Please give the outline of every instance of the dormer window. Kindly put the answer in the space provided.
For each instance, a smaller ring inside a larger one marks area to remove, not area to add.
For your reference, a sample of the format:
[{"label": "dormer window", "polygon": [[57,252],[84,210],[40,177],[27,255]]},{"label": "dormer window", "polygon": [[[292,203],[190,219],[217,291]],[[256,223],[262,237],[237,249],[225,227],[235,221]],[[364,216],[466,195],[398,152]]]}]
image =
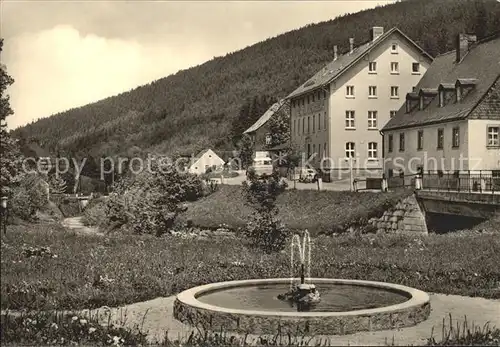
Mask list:
[{"label": "dormer window", "polygon": [[411,100],[406,100],[406,113],[410,113],[411,109]]},{"label": "dormer window", "polygon": [[439,107],[443,107],[444,105],[444,91],[442,88],[439,92]]},{"label": "dormer window", "polygon": [[457,84],[455,92],[456,96],[456,102],[462,101],[461,100],[462,88],[458,85]]},{"label": "dormer window", "polygon": [[477,79],[471,78],[458,78],[455,84],[456,94],[456,101],[458,102],[465,98],[468,93],[469,92],[474,88],[477,83]]},{"label": "dormer window", "polygon": [[422,95],[420,95],[419,100],[419,110],[423,110],[424,108],[424,96]]}]

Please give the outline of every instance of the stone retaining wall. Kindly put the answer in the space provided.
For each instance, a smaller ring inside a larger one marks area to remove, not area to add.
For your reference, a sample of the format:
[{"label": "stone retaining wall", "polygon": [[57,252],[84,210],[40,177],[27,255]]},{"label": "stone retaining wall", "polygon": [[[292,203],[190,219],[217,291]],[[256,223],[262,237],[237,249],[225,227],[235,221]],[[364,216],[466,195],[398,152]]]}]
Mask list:
[{"label": "stone retaining wall", "polygon": [[404,199],[397,203],[395,207],[385,212],[382,217],[370,219],[371,224],[377,228],[377,232],[386,232],[395,233],[399,232],[414,233],[428,233],[425,216],[420,207],[415,196],[411,196]]}]

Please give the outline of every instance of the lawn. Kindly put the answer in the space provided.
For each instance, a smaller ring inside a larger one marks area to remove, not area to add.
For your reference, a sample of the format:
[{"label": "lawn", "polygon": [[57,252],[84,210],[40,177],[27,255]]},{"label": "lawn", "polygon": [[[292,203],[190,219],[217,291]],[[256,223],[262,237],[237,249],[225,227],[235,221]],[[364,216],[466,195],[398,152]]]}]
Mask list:
[{"label": "lawn", "polygon": [[[289,277],[289,258],[286,252],[269,256],[249,247],[238,236],[230,241],[230,248],[227,239],[217,237],[208,239],[184,239],[172,236],[163,237],[127,235],[119,234],[110,237],[77,234],[67,231],[56,225],[32,225],[28,226],[10,226],[1,239],[1,309],[67,309],[96,308],[103,305],[116,306],[174,294],[191,287],[212,282],[256,278]],[[494,298],[500,298],[500,238],[495,234],[463,233],[455,235],[429,235],[425,236],[381,235],[352,236],[347,234],[334,237],[321,236],[313,239],[312,275],[316,277],[347,278],[393,282],[432,292]]]},{"label": "lawn", "polygon": [[[341,233],[346,231],[349,226],[365,226],[370,218],[382,215],[384,211],[393,206],[401,199],[411,194],[408,190],[384,193],[363,192],[363,193],[331,191],[297,190],[288,190],[278,197],[279,217],[288,228],[299,230],[308,229],[310,233],[315,235],[322,234]],[[241,186],[221,185],[218,191],[191,204],[187,212],[183,218],[191,220],[194,225],[206,228],[217,228],[223,223],[233,230],[244,226],[252,210],[246,206]]]}]

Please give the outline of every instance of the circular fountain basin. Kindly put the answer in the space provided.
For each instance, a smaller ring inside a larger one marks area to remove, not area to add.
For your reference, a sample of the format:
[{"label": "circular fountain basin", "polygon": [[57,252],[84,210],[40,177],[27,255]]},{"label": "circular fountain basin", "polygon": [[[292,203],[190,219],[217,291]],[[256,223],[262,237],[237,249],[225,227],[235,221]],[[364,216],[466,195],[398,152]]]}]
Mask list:
[{"label": "circular fountain basin", "polygon": [[239,333],[264,334],[288,333],[310,335],[339,335],[350,334],[360,331],[369,331],[382,330],[413,326],[427,319],[430,313],[430,299],[427,293],[416,289],[400,285],[373,281],[315,278],[307,281],[315,285],[321,295],[321,302],[306,312],[299,312],[288,303],[277,299],[278,294],[286,292],[290,285],[290,279],[265,279],[234,281],[215,283],[192,288],[178,294],[174,306],[174,317],[181,322],[213,331],[225,330]]}]

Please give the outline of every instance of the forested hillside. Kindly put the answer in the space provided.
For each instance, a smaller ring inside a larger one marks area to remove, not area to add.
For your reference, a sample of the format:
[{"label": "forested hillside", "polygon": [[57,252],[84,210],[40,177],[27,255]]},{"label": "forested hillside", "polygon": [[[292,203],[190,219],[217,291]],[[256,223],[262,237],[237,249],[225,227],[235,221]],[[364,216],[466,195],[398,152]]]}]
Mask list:
[{"label": "forested hillside", "polygon": [[232,149],[233,129],[242,129],[235,121],[246,117],[240,113],[246,113],[248,118],[246,123],[251,124],[276,99],[285,96],[306,80],[333,57],[333,46],[338,44],[340,52],[348,51],[349,37],[354,37],[357,45],[369,40],[369,29],[374,26],[382,26],[387,30],[396,26],[433,55],[453,49],[454,35],[460,31],[474,32],[481,38],[500,28],[500,3],[495,0],[408,0],[386,6],[340,17],[333,20],[309,26],[280,35],[223,57],[219,57],[200,65],[136,88],[128,92],[45,118],[14,131],[15,136],[29,138],[34,137],[50,150],[80,156],[120,155],[132,149],[142,151],[156,151],[168,154],[175,152],[192,153],[208,146],[223,149]]}]

